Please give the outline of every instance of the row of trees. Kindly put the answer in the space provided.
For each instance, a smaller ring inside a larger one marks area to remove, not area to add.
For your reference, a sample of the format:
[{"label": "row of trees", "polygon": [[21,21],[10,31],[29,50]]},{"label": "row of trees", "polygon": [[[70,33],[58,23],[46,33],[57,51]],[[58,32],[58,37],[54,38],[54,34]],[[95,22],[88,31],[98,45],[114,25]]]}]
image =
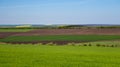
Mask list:
[{"label": "row of trees", "polygon": [[116,28],[120,28],[120,26],[89,26],[75,25],[70,25],[66,26],[46,26],[38,27],[40,26],[36,27],[32,26],[27,26],[13,27],[1,27],[1,29],[75,29],[88,28],[86,29],[95,28],[100,29],[111,28],[109,29]]}]

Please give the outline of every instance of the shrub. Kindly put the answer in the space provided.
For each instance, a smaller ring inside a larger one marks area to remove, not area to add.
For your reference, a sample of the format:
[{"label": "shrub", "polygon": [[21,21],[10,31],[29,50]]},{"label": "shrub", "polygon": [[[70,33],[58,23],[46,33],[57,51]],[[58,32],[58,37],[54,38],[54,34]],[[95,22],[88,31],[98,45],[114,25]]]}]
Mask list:
[{"label": "shrub", "polygon": [[115,47],[118,47],[118,45],[115,45]]},{"label": "shrub", "polygon": [[109,46],[112,47],[114,47],[114,45]]},{"label": "shrub", "polygon": [[87,44],[83,44],[83,46],[87,46]]},{"label": "shrub", "polygon": [[100,44],[96,44],[97,48],[98,47],[102,46]]},{"label": "shrub", "polygon": [[93,45],[89,43],[88,46],[92,46]]}]

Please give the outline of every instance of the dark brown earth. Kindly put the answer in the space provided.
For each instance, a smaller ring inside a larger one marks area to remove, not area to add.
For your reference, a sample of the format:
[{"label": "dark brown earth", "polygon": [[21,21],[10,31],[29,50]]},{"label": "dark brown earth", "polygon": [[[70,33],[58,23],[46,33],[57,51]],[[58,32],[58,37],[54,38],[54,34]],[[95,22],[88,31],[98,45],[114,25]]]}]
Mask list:
[{"label": "dark brown earth", "polygon": [[37,35],[90,35],[88,34],[93,35],[91,34],[95,35],[93,34],[98,35],[120,35],[120,28],[117,28],[113,29],[40,29],[34,30],[27,32],[0,32],[0,38],[4,38],[12,35],[13,36],[24,36]]},{"label": "dark brown earth", "polygon": [[120,35],[120,29],[116,28],[118,29],[41,29],[35,30],[28,32],[20,33],[14,35],[18,36],[24,36],[37,35],[86,35],[90,34],[103,35]]}]

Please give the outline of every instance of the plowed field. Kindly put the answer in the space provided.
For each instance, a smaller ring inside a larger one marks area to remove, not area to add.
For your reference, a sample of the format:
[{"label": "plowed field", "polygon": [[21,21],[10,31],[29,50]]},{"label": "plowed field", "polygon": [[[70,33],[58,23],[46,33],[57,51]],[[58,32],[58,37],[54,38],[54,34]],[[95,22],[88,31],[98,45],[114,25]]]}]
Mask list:
[{"label": "plowed field", "polygon": [[39,30],[34,30],[29,32],[25,32],[16,34],[15,35],[19,36],[23,36],[36,35],[86,35],[84,34],[88,35],[91,34],[95,35],[93,34],[98,35],[120,35],[120,29],[37,29]]}]

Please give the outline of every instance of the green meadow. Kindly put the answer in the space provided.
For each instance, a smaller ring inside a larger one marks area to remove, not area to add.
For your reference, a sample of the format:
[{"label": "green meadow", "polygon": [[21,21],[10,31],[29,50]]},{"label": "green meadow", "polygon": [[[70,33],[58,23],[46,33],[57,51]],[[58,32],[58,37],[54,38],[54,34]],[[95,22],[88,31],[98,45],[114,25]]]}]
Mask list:
[{"label": "green meadow", "polygon": [[[68,45],[64,46],[56,46],[42,45],[38,44],[34,45],[30,44],[27,45],[23,44],[19,45],[19,44],[14,45],[10,44],[1,44],[0,47],[0,67],[120,67],[120,48],[118,47],[106,47],[86,46],[72,46]],[[120,43],[119,44],[120,46]]]}]

